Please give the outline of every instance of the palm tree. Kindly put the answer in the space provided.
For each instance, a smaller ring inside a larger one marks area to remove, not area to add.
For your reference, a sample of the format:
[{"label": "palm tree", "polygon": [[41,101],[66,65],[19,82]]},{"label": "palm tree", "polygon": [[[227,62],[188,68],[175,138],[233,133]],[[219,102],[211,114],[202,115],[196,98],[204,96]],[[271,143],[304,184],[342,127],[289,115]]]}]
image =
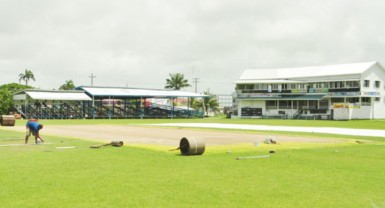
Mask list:
[{"label": "palm tree", "polygon": [[25,73],[23,74],[24,73],[19,74],[19,83],[22,80],[24,80],[26,84],[27,86],[28,84],[28,82],[31,78],[34,82],[35,80],[34,75],[32,71],[27,69],[25,69]]},{"label": "palm tree", "polygon": [[188,87],[192,86],[188,83],[188,80],[184,78],[184,75],[180,73],[175,73],[177,74],[169,74],[170,76],[170,78],[166,79],[166,84],[165,88],[167,89],[180,90],[182,88]]},{"label": "palm tree", "polygon": [[206,97],[201,98],[203,99],[198,100],[194,100],[193,107],[193,108],[198,109],[200,108],[204,110],[205,114],[208,115],[208,113],[209,109],[210,109],[215,112],[217,112],[219,109],[219,104],[217,99],[213,94],[209,92],[209,90],[204,92],[205,95],[209,95]]},{"label": "palm tree", "polygon": [[59,90],[72,90],[76,87],[75,86],[72,80],[67,80],[66,79],[65,84],[61,85],[59,88]]}]

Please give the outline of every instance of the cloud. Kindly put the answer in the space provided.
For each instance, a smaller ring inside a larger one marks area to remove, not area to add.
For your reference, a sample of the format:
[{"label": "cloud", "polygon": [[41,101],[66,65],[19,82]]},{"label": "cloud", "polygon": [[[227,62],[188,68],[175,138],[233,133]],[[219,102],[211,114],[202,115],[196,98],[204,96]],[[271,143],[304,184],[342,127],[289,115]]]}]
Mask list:
[{"label": "cloud", "polygon": [[[313,0],[281,1],[253,0],[184,0],[103,1],[99,0],[59,1],[38,0],[34,1],[20,0],[0,0],[0,67],[2,77],[0,84],[18,82],[18,75],[28,68],[34,72],[36,81],[29,84],[46,89],[57,88],[67,80],[72,79],[76,85],[89,85],[91,72],[97,76],[94,81],[94,85],[163,88],[170,73],[183,73],[193,85],[193,78],[199,78],[198,91],[202,92],[208,89],[215,93],[231,93],[234,88],[233,82],[238,79],[243,70],[248,68],[285,67],[347,63],[377,60],[384,63],[385,30],[382,26],[384,2],[379,0],[367,1],[357,0],[317,1]],[[194,86],[185,90],[194,91]]]}]

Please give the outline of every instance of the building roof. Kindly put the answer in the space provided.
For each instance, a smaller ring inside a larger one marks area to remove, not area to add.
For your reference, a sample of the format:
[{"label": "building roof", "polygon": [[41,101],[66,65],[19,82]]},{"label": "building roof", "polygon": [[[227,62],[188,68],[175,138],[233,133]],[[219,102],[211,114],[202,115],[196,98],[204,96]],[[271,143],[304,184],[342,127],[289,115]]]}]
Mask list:
[{"label": "building roof", "polygon": [[163,98],[168,97],[166,98],[179,97],[205,97],[209,96],[207,95],[196,93],[182,91],[172,90],[165,90],[147,89],[127,88],[105,87],[80,86],[80,87],[75,88],[78,89],[83,90],[89,95],[95,97],[121,97],[142,98],[140,97],[147,98],[161,97]]},{"label": "building roof", "polygon": [[65,91],[57,90],[59,91],[51,90],[53,91],[43,90],[25,90],[15,94],[14,99],[20,98],[18,99],[22,100],[20,99],[25,99],[25,95],[27,95],[31,98],[35,100],[63,100],[61,101],[68,100],[83,100],[87,101],[88,100],[93,100],[87,95],[86,95],[84,91],[78,91],[80,90],[74,91]]},{"label": "building roof", "polygon": [[361,74],[370,68],[378,62],[366,62],[364,63],[345,64],[335,65],[318,66],[302,67],[287,68],[269,69],[249,69],[244,71],[241,76],[237,83],[245,83],[241,81],[252,80],[273,80],[282,79],[280,80],[288,79],[292,79],[292,80],[310,77],[336,76],[347,75]]}]

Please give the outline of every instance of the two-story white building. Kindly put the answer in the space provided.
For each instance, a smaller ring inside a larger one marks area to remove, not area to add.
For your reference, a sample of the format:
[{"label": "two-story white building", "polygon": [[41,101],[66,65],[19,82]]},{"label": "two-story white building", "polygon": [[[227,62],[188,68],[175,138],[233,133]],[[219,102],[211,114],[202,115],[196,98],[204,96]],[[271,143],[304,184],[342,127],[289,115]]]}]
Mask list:
[{"label": "two-story white building", "polygon": [[233,117],[246,118],[281,118],[324,119],[346,120],[351,119],[385,119],[385,69],[379,62],[362,63],[306,67],[290,68],[268,69],[253,69],[245,70],[236,82],[235,107],[235,111]]}]

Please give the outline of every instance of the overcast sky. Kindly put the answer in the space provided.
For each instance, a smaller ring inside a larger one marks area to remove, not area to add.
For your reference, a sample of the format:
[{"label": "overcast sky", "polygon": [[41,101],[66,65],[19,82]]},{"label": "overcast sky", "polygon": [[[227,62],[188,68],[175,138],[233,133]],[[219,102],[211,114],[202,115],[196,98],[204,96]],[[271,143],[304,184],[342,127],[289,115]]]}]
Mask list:
[{"label": "overcast sky", "polygon": [[[19,74],[28,69],[34,73],[36,81],[31,81],[30,85],[43,89],[56,89],[67,80],[73,80],[76,86],[91,85],[90,74],[95,74],[94,86],[130,87],[163,89],[170,73],[183,73],[188,80],[194,86],[193,79],[199,77],[198,92],[209,90],[217,94],[230,94],[234,89],[234,83],[245,69],[256,68],[268,68],[293,67],[379,61],[385,64],[385,0],[180,0],[0,0],[0,85],[19,81]],[[190,87],[185,91],[195,91],[194,87]]]}]

